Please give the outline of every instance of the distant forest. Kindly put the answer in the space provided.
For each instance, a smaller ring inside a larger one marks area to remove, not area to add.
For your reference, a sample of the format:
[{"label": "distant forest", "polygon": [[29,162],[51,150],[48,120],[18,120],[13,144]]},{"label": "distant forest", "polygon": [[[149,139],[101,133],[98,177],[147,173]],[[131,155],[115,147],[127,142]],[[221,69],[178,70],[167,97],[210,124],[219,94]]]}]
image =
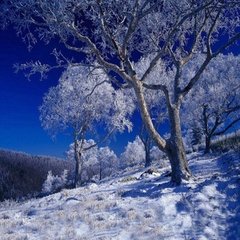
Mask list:
[{"label": "distant forest", "polygon": [[32,156],[28,154],[24,153],[5,150],[0,150],[0,201],[3,201],[5,199],[20,199],[29,196],[29,197],[36,196],[41,192],[43,184],[47,177],[48,171],[52,171],[53,175],[61,175],[64,169],[68,170],[70,174],[68,175],[70,176],[74,168],[74,162],[69,161],[65,161],[57,158],[45,156]]}]

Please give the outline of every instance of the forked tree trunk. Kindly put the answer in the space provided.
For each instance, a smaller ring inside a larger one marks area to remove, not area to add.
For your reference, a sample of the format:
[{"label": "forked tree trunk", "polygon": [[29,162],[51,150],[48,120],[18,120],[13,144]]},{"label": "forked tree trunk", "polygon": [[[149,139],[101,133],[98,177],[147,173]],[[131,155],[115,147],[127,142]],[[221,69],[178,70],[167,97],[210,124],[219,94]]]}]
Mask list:
[{"label": "forked tree trunk", "polygon": [[168,110],[170,122],[171,132],[171,138],[166,142],[159,134],[153,124],[147,106],[146,102],[144,97],[142,84],[136,81],[134,87],[137,98],[139,104],[141,116],[150,136],[155,142],[159,149],[166,153],[170,161],[172,171],[171,175],[173,183],[177,184],[181,184],[182,179],[188,179],[191,175],[190,169],[189,169],[185,151],[182,138],[179,107],[174,107],[169,104],[168,106]]}]

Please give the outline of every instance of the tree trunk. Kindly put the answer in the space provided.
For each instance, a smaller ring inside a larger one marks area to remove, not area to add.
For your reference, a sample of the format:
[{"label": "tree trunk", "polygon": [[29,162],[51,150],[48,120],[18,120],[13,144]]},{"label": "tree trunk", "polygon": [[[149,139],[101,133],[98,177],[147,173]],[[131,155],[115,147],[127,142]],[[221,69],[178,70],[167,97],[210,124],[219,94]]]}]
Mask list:
[{"label": "tree trunk", "polygon": [[206,154],[210,152],[211,144],[211,137],[207,135],[205,137],[205,149],[204,153]]},{"label": "tree trunk", "polygon": [[82,165],[81,152],[79,150],[78,144],[78,140],[75,140],[74,143],[74,148],[75,164],[75,171],[73,187],[75,188],[79,185],[77,184],[81,184]]},{"label": "tree trunk", "polygon": [[142,123],[140,132],[139,136],[141,140],[143,145],[144,145],[145,155],[145,167],[150,167],[152,162],[151,156],[150,155],[150,151],[152,143],[152,140],[149,134],[146,130],[146,128],[144,124],[145,123]]},{"label": "tree trunk", "polygon": [[143,87],[141,82],[139,80],[135,79],[135,80],[133,83],[134,90],[136,95],[139,106],[141,116],[147,130],[150,136],[159,148],[160,150],[164,151],[164,150],[166,147],[166,141],[163,139],[154,126],[150,114],[148,110],[147,103],[146,103],[143,91]]},{"label": "tree trunk", "polygon": [[150,153],[150,149],[147,149],[149,148],[145,146],[145,167],[150,167],[152,162],[151,159]]},{"label": "tree trunk", "polygon": [[103,168],[102,170],[102,165],[100,161],[99,168],[99,181],[103,180],[102,179],[102,172]]},{"label": "tree trunk", "polygon": [[179,107],[174,106],[168,106],[170,124],[171,132],[171,136],[167,143],[166,152],[167,155],[170,161],[172,172],[171,174],[172,182],[177,184],[177,185],[181,184],[182,179],[187,179],[191,176],[191,172],[188,166],[188,164],[187,160],[182,136],[180,120],[180,114]]},{"label": "tree trunk", "polygon": [[203,117],[203,124],[205,136],[205,149],[204,153],[206,154],[210,152],[211,135],[212,134],[210,133],[215,131],[213,130],[217,128],[217,124],[218,120],[216,119],[215,118],[215,123],[212,129],[209,129],[208,125],[209,117],[210,116],[207,112],[208,108],[208,106],[209,105],[205,104],[203,106],[203,113],[202,111]]}]

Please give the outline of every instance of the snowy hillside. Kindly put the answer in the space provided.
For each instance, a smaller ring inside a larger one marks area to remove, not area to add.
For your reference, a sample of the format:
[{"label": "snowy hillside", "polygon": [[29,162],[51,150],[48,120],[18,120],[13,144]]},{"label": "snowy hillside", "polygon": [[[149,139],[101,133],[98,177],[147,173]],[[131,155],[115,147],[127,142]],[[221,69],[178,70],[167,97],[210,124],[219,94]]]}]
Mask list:
[{"label": "snowy hillside", "polygon": [[0,205],[0,232],[1,240],[28,239],[44,239],[81,240],[95,239],[99,240],[116,239],[130,240],[139,239],[179,239],[205,240],[214,239],[219,240],[224,239],[235,240],[240,239],[240,193],[239,189],[240,179],[240,158],[239,153],[228,153],[221,156],[203,156],[199,154],[188,156],[194,177],[189,183],[184,183],[178,187],[171,186],[169,182],[168,168],[163,168],[153,174],[142,174],[144,170],[126,174],[113,179],[106,180],[99,185],[93,184],[73,190],[64,190],[59,193],[40,199],[35,199],[20,203],[6,201]]}]

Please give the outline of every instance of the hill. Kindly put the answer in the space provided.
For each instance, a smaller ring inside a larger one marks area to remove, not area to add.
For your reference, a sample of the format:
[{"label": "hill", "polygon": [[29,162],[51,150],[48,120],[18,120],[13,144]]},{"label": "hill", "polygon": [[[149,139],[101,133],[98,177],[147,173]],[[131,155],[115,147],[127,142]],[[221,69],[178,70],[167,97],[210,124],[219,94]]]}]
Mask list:
[{"label": "hill", "polygon": [[177,187],[170,184],[169,167],[143,173],[147,169],[143,169],[103,181],[99,184],[92,184],[72,190],[63,190],[58,193],[39,199],[33,199],[19,203],[8,201],[1,203],[0,210],[0,232],[2,240],[27,239],[40,239],[103,240],[114,239],[118,240],[159,239],[197,239],[205,240],[210,239],[223,240],[227,239],[232,240],[240,239],[240,230],[239,226],[240,216],[239,206],[240,200],[239,186],[240,182],[240,152],[229,152],[222,155],[203,155],[196,153],[188,156],[191,169],[194,175],[193,179]]}]

